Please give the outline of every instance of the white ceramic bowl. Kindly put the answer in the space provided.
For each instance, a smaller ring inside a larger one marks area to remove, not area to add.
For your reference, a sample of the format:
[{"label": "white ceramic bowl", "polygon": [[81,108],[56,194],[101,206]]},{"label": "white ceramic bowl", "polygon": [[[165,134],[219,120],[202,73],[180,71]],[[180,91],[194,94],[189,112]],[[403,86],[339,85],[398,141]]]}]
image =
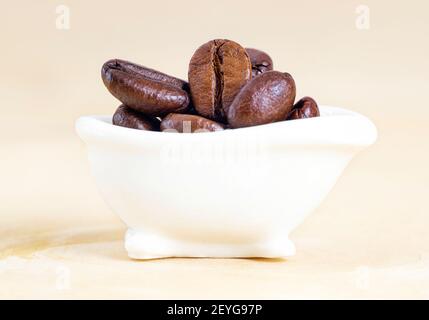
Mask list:
[{"label": "white ceramic bowl", "polygon": [[141,131],[111,125],[111,116],[85,116],[77,120],[76,127],[78,134],[87,144],[90,164],[98,186],[104,199],[114,212],[118,214],[128,227],[125,239],[125,245],[130,257],[140,259],[177,256],[184,257],[283,257],[293,255],[296,249],[287,236],[297,226],[318,206],[331,189],[350,160],[361,150],[375,142],[377,135],[376,127],[365,117],[357,113],[334,107],[321,106],[321,118],[288,121],[240,129],[206,133],[176,133]]}]

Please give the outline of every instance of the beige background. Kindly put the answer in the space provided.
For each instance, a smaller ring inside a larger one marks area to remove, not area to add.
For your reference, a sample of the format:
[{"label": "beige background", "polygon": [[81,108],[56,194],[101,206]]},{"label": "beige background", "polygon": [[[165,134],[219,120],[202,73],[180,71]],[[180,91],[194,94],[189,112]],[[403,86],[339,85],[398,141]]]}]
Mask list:
[{"label": "beige background", "polygon": [[[0,136],[1,153],[0,162],[0,298],[429,298],[429,150],[428,136],[429,98],[429,29],[427,1],[347,0],[307,1],[231,1],[227,0],[207,1],[42,1],[18,0],[4,4],[0,13],[0,30],[2,66],[0,80],[1,115]],[[84,147],[74,133],[74,120],[82,114],[111,114],[119,103],[103,88],[99,73],[103,61],[115,57],[128,59],[186,79],[188,60],[199,45],[211,39],[221,37],[232,39],[244,45],[264,49],[272,55],[276,69],[291,72],[297,83],[299,96],[311,95],[321,103],[342,106],[365,114],[375,122],[379,130],[378,143],[358,156],[348,168],[324,203],[291,235],[297,246],[297,255],[287,260],[236,259],[169,259],[141,262],[128,260],[121,241],[125,227],[100,199],[89,172]],[[70,30],[57,30],[55,9],[60,3],[70,7]],[[355,27],[356,9],[362,3],[370,8],[370,30],[360,30]]]}]

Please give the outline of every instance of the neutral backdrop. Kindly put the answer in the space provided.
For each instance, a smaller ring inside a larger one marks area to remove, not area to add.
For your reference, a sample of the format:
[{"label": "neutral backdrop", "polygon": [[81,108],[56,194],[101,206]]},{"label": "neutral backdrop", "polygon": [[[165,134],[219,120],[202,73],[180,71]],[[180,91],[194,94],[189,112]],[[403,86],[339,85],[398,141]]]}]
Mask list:
[{"label": "neutral backdrop", "polygon": [[[4,4],[0,13],[1,60],[0,85],[1,118],[0,133],[0,298],[429,298],[429,124],[429,41],[428,2],[415,0],[395,2],[385,0],[265,1],[196,0],[192,1],[46,1],[15,0]],[[125,228],[99,197],[87,163],[85,148],[74,132],[74,120],[83,114],[111,114],[119,104],[105,89],[100,78],[100,67],[105,60],[116,57],[131,60],[185,79],[189,60],[197,46],[214,38],[229,38],[249,47],[261,48],[272,55],[276,69],[290,72],[296,80],[299,96],[311,95],[321,104],[337,105],[362,113],[374,121],[379,131],[378,142],[354,159],[325,201],[291,236],[297,247],[297,255],[287,260],[241,259],[167,259],[142,262],[129,260],[123,247],[122,239]],[[70,12],[70,29],[58,28],[59,5],[66,5]],[[362,4],[369,9],[369,29],[362,29]]]}]

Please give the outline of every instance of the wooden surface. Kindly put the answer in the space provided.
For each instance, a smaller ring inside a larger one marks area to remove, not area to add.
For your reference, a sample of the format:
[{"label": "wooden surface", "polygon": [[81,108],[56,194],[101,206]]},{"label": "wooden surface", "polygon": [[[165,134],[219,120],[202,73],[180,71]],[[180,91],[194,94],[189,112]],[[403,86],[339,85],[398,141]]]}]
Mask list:
[{"label": "wooden surface", "polygon": [[[272,15],[258,15],[259,23],[236,29],[238,20],[255,14],[251,6],[217,2],[212,15],[200,17],[207,5],[193,0],[193,10],[186,10],[184,25],[180,13],[182,4],[173,2],[169,12],[162,12],[163,2],[151,4],[153,15],[140,19],[144,4],[128,1],[127,15],[116,15],[116,4],[76,1],[71,4],[71,29],[63,32],[55,29],[55,5],[48,1],[28,2],[24,11],[18,1],[0,14],[0,23],[7,24],[0,31],[4,43],[15,44],[2,47],[3,66],[0,87],[2,122],[0,129],[0,195],[0,298],[429,298],[429,130],[428,121],[429,69],[427,35],[427,2],[411,5],[379,1],[367,1],[372,13],[371,30],[357,31],[354,23],[356,2],[305,2],[272,1]],[[84,146],[74,133],[74,120],[81,114],[110,114],[118,104],[103,87],[99,74],[101,63],[112,57],[127,58],[186,79],[187,62],[196,46],[219,35],[271,52],[277,69],[292,72],[297,82],[299,96],[312,95],[322,104],[336,105],[364,113],[376,123],[380,135],[377,143],[354,159],[325,201],[291,236],[297,247],[297,255],[287,260],[241,259],[166,259],[141,262],[128,259],[122,241],[125,227],[101,200],[89,172]],[[230,11],[221,27],[216,18],[227,4]],[[158,24],[161,13],[169,18],[170,23]],[[300,23],[311,5],[313,9],[305,24]],[[192,37],[183,37],[195,23],[200,26],[192,31]]]},{"label": "wooden surface", "polygon": [[[0,298],[70,298],[278,298],[429,298],[428,205],[423,199],[428,196],[427,154],[422,158],[415,158],[412,166],[404,166],[410,154],[422,154],[416,140],[420,134],[410,127],[405,138],[399,133],[389,138],[382,134],[379,143],[361,154],[354,160],[322,206],[291,235],[297,246],[297,255],[287,260],[249,259],[167,259],[148,261],[133,261],[127,258],[122,241],[124,226],[100,199],[88,171],[84,147],[71,132],[55,139],[47,136],[40,140],[17,140],[4,145],[8,151],[2,166],[2,222],[0,228]],[[396,152],[399,145],[402,153]]]}]

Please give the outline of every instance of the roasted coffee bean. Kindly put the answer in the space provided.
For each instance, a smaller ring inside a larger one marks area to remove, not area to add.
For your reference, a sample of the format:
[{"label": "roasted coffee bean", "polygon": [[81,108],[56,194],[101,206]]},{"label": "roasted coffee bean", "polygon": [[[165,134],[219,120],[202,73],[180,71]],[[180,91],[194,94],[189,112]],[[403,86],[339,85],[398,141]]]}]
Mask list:
[{"label": "roasted coffee bean", "polygon": [[190,99],[187,90],[188,84],[184,81],[154,70],[129,62],[117,59],[107,61],[103,66],[101,74],[105,85],[112,94],[114,96],[124,104],[133,109],[148,115],[157,116],[161,116],[173,112],[185,112],[189,105]]},{"label": "roasted coffee bean", "polygon": [[250,58],[252,66],[252,77],[254,77],[258,75],[267,71],[273,70],[273,62],[270,56],[266,53],[260,50],[251,48],[247,48],[244,50],[246,50]]},{"label": "roasted coffee bean", "polygon": [[214,121],[205,118],[200,116],[195,115],[183,114],[179,114],[171,113],[164,118],[161,123],[160,127],[161,131],[168,131],[184,133],[215,131],[219,131],[224,129],[223,125]]},{"label": "roasted coffee bean", "polygon": [[238,44],[229,40],[217,39],[219,40],[213,40],[199,47],[191,58],[188,75],[191,94],[193,103],[198,113],[203,116],[216,121],[225,122],[228,109],[234,98],[242,87],[251,79],[252,71],[251,63],[247,52]]},{"label": "roasted coffee bean", "polygon": [[320,114],[318,106],[315,100],[310,97],[305,97],[300,100],[294,105],[292,110],[289,114],[287,118],[287,120],[299,119],[316,117],[320,116]]},{"label": "roasted coffee bean", "polygon": [[234,100],[229,109],[228,116],[228,123],[233,128],[245,127],[270,123],[278,121],[284,120],[292,109],[294,103],[296,92],[295,83],[291,75],[287,73],[283,73],[276,71],[267,71],[256,77],[243,88]]},{"label": "roasted coffee bean", "polygon": [[124,105],[120,105],[117,109],[113,116],[112,122],[114,125],[131,128],[142,130],[159,131],[160,124],[160,120],[155,117],[145,115],[134,110]]}]

